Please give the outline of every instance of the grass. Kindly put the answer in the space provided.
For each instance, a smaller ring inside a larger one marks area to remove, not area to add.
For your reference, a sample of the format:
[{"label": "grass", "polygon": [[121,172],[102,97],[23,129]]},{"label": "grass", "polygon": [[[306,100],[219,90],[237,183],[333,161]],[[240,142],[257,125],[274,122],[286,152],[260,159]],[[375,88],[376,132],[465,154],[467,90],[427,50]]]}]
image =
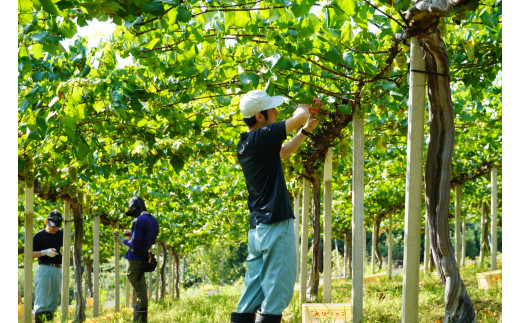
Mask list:
[{"label": "grass", "polygon": [[[230,312],[235,311],[241,292],[243,284],[243,279],[231,286],[214,286],[208,285],[194,289],[182,290],[180,299],[173,299],[169,297],[165,301],[155,302],[150,302],[148,318],[150,322],[200,323],[229,322]],[[363,322],[401,322],[402,290],[402,276],[396,276],[391,279],[383,278],[380,283],[364,284],[363,311]],[[502,291],[500,287],[494,287],[488,290],[478,289],[476,277],[476,273],[489,271],[489,266],[477,266],[470,263],[461,273],[462,278],[475,309],[477,317],[477,322],[502,322]],[[419,322],[442,322],[444,317],[444,286],[438,277],[434,275],[424,276],[421,271],[419,301]],[[351,282],[347,280],[333,282],[331,299],[333,303],[347,303],[351,301]],[[294,298],[284,313],[282,322],[293,323],[301,322],[302,318],[301,306],[297,291]],[[120,312],[107,315],[105,320],[96,320],[90,319],[86,322],[114,322],[121,323],[131,321],[133,315],[131,309],[125,308]],[[497,266],[501,269],[501,263]]]}]

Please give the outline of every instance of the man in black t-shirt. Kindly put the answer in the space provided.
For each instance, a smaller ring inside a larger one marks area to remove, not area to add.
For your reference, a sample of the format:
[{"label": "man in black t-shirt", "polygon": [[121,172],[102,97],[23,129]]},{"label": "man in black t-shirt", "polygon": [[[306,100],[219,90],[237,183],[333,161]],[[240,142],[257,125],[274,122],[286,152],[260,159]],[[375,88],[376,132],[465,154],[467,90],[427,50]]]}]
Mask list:
[{"label": "man in black t-shirt", "polygon": [[35,281],[35,292],[34,305],[35,323],[44,322],[45,320],[52,321],[54,313],[59,305],[60,298],[62,275],[61,271],[62,257],[60,249],[63,245],[63,231],[59,230],[63,219],[61,214],[57,211],[53,211],[48,214],[45,228],[37,232],[33,238],[33,258],[38,258],[39,265],[37,271]]},{"label": "man in black t-shirt", "polygon": [[[247,270],[245,278],[245,287],[237,308],[237,312],[231,313],[231,322],[280,322],[283,311],[291,301],[296,277],[296,245],[292,210],[280,159],[285,159],[298,149],[308,135],[318,124],[318,119],[309,113],[309,104],[299,104],[293,116],[284,121],[276,122],[278,111],[274,108],[284,103],[284,96],[270,96],[263,90],[254,90],[247,93],[240,101],[240,110],[249,131],[241,134],[237,147],[238,158],[243,171],[248,191],[248,206],[250,211],[248,241],[248,256],[246,260]],[[303,125],[302,129],[288,141],[284,142],[288,134]]]}]

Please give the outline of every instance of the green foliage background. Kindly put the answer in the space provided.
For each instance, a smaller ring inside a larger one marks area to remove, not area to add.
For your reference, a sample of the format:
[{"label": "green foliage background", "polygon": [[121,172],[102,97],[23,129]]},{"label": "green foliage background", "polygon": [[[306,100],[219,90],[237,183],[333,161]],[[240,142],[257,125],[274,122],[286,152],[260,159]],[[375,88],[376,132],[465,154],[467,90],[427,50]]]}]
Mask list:
[{"label": "green foliage background", "polygon": [[[313,96],[324,101],[321,128],[325,134],[335,115],[352,115],[352,102],[359,98],[365,116],[365,221],[368,228],[379,217],[395,212],[394,228],[402,230],[404,204],[406,157],[408,45],[394,41],[393,35],[404,28],[403,14],[411,5],[411,0],[385,1],[335,0],[318,2],[310,1],[181,1],[175,0],[87,1],[19,0],[18,5],[18,116],[18,250],[23,249],[23,184],[34,182],[37,193],[35,228],[40,226],[49,210],[63,208],[63,198],[77,198],[82,205],[85,228],[84,256],[89,256],[93,216],[100,215],[107,221],[102,236],[102,259],[107,259],[112,251],[111,222],[119,220],[122,228],[130,226],[130,219],[122,216],[131,195],[141,195],[160,222],[161,230],[159,238],[185,257],[197,254],[200,247],[227,241],[246,241],[247,223],[246,189],[234,151],[239,133],[245,130],[238,108],[239,97],[251,89],[265,89],[269,94],[286,96],[290,101],[281,107],[280,119],[289,116],[298,102],[309,102]],[[485,0],[467,12],[453,12],[440,24],[451,64],[452,96],[455,114],[456,138],[451,181],[462,181],[463,209],[469,222],[479,222],[481,202],[490,196],[488,170],[491,165],[498,167],[499,215],[501,219],[502,169],[502,1]],[[351,125],[347,124],[332,142],[334,155],[333,196],[333,232],[339,238],[351,225]],[[74,38],[79,27],[88,25],[94,19],[113,22],[116,26],[114,33],[94,47],[87,46],[87,39],[78,37],[66,49],[61,41]],[[285,164],[287,180],[293,197],[299,190],[307,155],[320,140],[316,136]],[[118,58],[132,58],[132,64],[118,68]],[[322,155],[313,166],[319,174],[323,160]]]}]

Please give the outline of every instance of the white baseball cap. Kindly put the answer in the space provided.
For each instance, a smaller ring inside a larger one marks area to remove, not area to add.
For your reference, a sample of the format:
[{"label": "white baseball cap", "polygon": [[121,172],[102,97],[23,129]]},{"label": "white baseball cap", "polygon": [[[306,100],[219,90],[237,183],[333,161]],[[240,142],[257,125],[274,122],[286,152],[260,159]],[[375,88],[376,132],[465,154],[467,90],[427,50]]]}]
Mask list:
[{"label": "white baseball cap", "polygon": [[240,101],[240,110],[244,118],[248,118],[252,117],[256,115],[256,113],[276,107],[280,105],[285,101],[285,97],[281,96],[269,96],[266,91],[260,90],[252,90],[242,97]]}]

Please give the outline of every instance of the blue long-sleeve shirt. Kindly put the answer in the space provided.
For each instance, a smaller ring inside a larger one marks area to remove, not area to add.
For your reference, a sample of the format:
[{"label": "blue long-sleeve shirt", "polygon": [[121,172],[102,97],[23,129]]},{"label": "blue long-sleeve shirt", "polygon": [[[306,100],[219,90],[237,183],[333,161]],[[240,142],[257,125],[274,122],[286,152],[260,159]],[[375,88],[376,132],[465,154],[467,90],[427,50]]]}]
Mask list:
[{"label": "blue long-sleeve shirt", "polygon": [[125,255],[125,258],[129,260],[138,260],[142,261],[146,260],[144,257],[140,256],[130,250],[134,249],[143,253],[147,253],[151,246],[156,242],[156,238],[158,234],[158,223],[156,219],[152,215],[147,213],[143,213],[133,220],[131,230],[132,236],[131,240],[125,240],[124,244],[130,248]]}]

